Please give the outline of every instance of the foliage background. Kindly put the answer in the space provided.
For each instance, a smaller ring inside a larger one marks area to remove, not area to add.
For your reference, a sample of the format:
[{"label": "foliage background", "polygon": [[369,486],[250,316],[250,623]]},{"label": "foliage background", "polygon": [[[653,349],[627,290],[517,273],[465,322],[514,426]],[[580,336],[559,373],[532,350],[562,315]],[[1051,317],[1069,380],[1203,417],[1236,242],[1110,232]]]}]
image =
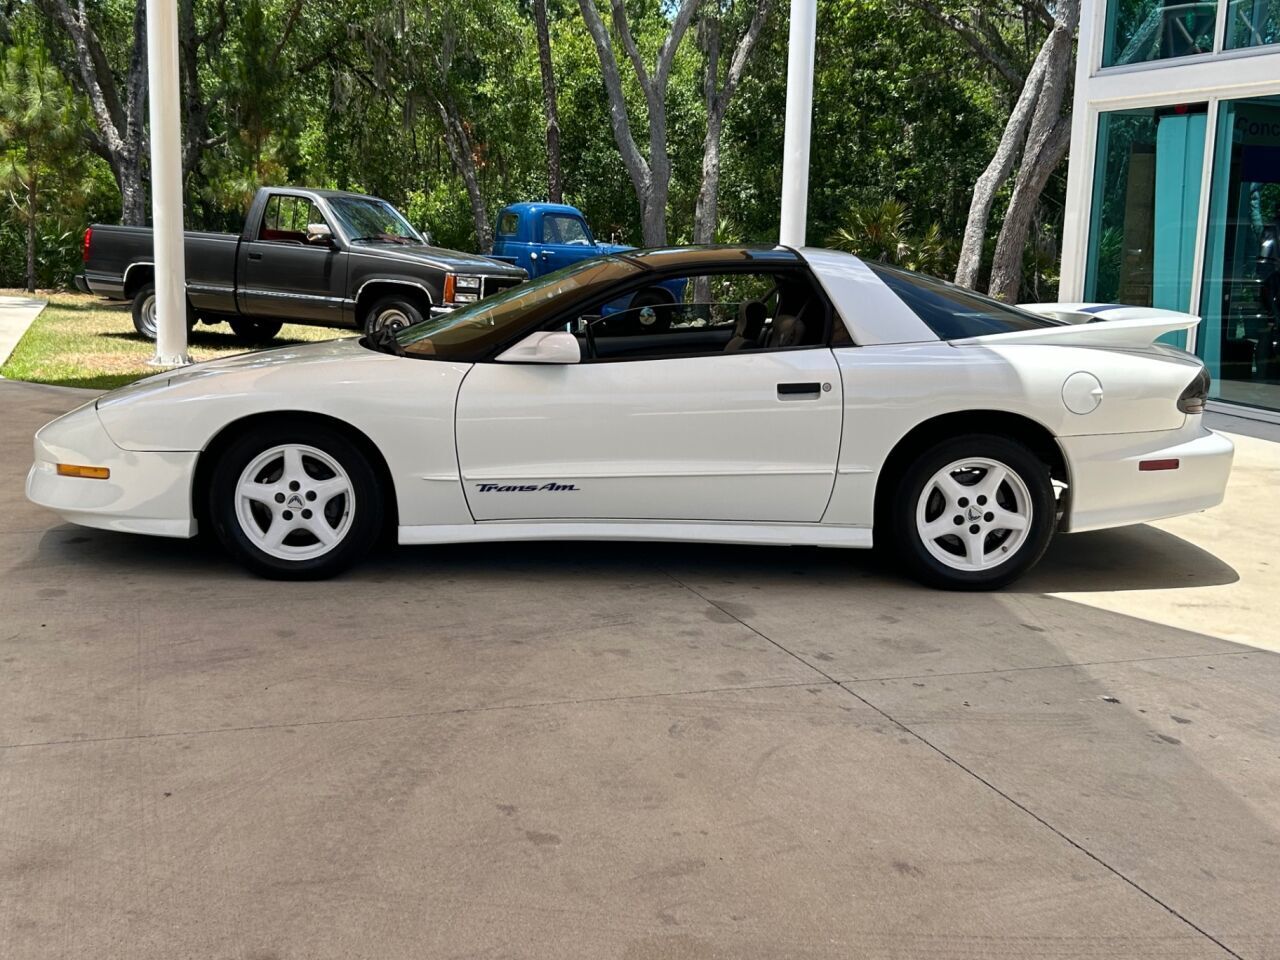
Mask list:
[{"label": "foliage background", "polygon": [[[437,1],[411,5],[389,0],[191,0],[192,17],[205,41],[196,68],[207,116],[208,141],[185,173],[188,228],[239,231],[242,210],[257,185],[292,183],[360,190],[386,197],[443,246],[477,249],[466,189],[445,148],[437,99],[452,97],[467,129],[486,206],[492,216],[503,204],[545,196],[546,164],[538,60],[529,0]],[[865,248],[869,237],[897,229],[897,245],[878,254],[947,275],[953,267],[975,179],[989,160],[1016,93],[960,37],[909,0],[821,0],[819,7],[808,240]],[[566,201],[583,208],[599,239],[639,243],[639,207],[610,132],[601,67],[575,1],[549,0],[553,56],[558,90]],[[776,240],[785,97],[787,4],[777,3],[725,122],[719,239],[770,242]],[[86,223],[118,219],[121,201],[110,168],[94,149],[87,119],[76,155],[58,163],[56,188],[43,191],[39,206],[38,274],[41,286],[65,286],[79,267],[79,240]],[[672,241],[687,241],[692,231],[706,112],[703,90],[705,53],[692,29],[675,60],[668,96],[669,145],[674,169],[667,224]],[[74,51],[42,2],[10,2],[0,24],[0,45],[42,44],[78,88]],[[1040,296],[1051,294],[1063,184],[1060,170],[1041,201],[1041,229],[1027,256],[1028,276]],[[129,62],[135,4],[130,0],[85,0],[119,83]],[[23,283],[25,227],[10,196],[0,214],[0,287]],[[671,6],[663,0],[626,0],[628,18],[640,48],[652,57],[666,33]],[[1038,38],[1012,14],[997,24],[1012,47],[1032,56]],[[727,26],[742,27],[753,8],[740,0],[716,0],[715,10]],[[629,108],[643,129],[644,99],[625,69]]]}]

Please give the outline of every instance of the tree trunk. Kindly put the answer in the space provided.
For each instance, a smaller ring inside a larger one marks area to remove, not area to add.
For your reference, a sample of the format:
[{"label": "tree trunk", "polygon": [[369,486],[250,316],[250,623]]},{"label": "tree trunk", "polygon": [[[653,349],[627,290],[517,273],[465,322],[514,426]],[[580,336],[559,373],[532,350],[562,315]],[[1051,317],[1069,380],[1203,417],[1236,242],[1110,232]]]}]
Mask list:
[{"label": "tree trunk", "polygon": [[1017,299],[1021,281],[1023,254],[1037,205],[1049,178],[1067,152],[1070,135],[1070,115],[1062,112],[1071,80],[1073,38],[1079,16],[1079,0],[1065,0],[1057,9],[1058,18],[1042,50],[1046,55],[1044,75],[1014,188],[997,243],[989,289],[991,295],[1011,302]]},{"label": "tree trunk", "polygon": [[482,251],[489,251],[492,246],[492,236],[487,211],[477,173],[471,142],[451,97],[445,95],[435,99],[444,128],[445,145],[455,169],[464,181],[470,203],[478,248]]},{"label": "tree trunk", "polygon": [[959,257],[955,282],[964,287],[975,288],[981,271],[982,255],[991,211],[997,193],[1009,175],[1031,119],[1043,80],[1046,56],[1043,47],[1026,79],[1021,93],[1009,117],[994,155],[975,185]]},{"label": "tree trunk", "polygon": [[705,244],[714,242],[718,215],[719,150],[724,115],[718,110],[719,92],[719,69],[721,26],[718,11],[702,20],[700,25],[706,53],[704,91],[707,119],[707,127],[704,139],[700,189],[696,200],[693,236],[694,243]]},{"label": "tree trunk", "polygon": [[659,51],[652,78],[630,32],[623,0],[610,0],[614,26],[645,97],[648,115],[649,153],[647,160],[641,153],[631,129],[626,102],[611,39],[593,0],[579,0],[579,7],[595,45],[609,102],[611,129],[639,202],[644,246],[664,246],[667,241],[666,209],[670,186],[671,168],[668,152],[665,97],[671,66],[682,39],[701,0],[682,0]]},{"label": "tree trunk", "polygon": [[551,54],[546,0],[534,0],[533,7],[536,29],[546,122],[546,157],[548,173],[548,198],[551,203],[563,203],[563,192],[560,145],[560,133],[556,87]]},{"label": "tree trunk", "polygon": [[28,140],[27,156],[30,167],[30,174],[27,184],[26,261],[26,290],[33,293],[36,289],[36,274],[35,270],[37,226],[38,162],[32,151]]},{"label": "tree trunk", "polygon": [[1021,282],[1023,255],[1040,198],[1048,181],[1066,154],[1069,146],[1071,121],[1069,117],[1061,117],[1040,152],[1033,158],[1024,157],[1001,229],[993,261],[989,290],[991,296],[1010,302],[1017,301]]},{"label": "tree trunk", "polygon": [[147,109],[146,5],[139,1],[135,6],[129,67],[125,76],[125,97],[121,99],[114,74],[82,2],[73,10],[67,0],[41,0],[41,6],[70,36],[75,54],[78,77],[88,100],[97,132],[90,140],[92,148],[107,157],[122,195],[122,221],[127,225],[143,225],[146,217],[146,193],[144,187],[144,158],[147,152],[145,124]]},{"label": "tree trunk", "polygon": [[114,158],[111,166],[122,197],[122,210],[121,221],[124,225],[141,226],[146,224],[147,214],[147,191],[143,173],[142,161],[138,156],[131,154]]},{"label": "tree trunk", "polygon": [[704,87],[707,103],[707,130],[704,138],[700,188],[695,209],[694,240],[697,244],[714,242],[718,225],[718,190],[720,171],[720,145],[724,119],[742,75],[751,58],[770,11],[772,0],[758,0],[753,18],[734,51],[723,87],[719,88],[718,67],[720,44],[720,22],[717,16],[709,19],[707,78]]},{"label": "tree trunk", "polygon": [[1008,121],[995,155],[975,186],[955,282],[972,288],[976,285],[989,218],[995,195],[1009,176],[1015,155],[1021,147],[1022,155],[1015,187],[1000,235],[989,291],[994,295],[1015,299],[1020,282],[1022,254],[1035,207],[1051,173],[1067,147],[1057,142],[1064,134],[1060,127],[1065,120],[1069,132],[1069,120],[1061,113],[1070,81],[1073,39],[1079,19],[1080,0],[1062,0],[1055,9],[1056,19],[1031,68],[1022,91]]}]

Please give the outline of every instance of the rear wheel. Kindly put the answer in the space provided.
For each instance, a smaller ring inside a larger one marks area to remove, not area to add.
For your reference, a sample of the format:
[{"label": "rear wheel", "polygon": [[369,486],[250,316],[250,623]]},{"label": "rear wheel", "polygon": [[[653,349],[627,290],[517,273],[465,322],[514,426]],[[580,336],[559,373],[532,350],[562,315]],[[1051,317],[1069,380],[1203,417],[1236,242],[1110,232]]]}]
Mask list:
[{"label": "rear wheel", "polygon": [[[156,292],[154,283],[146,283],[138,290],[133,299],[131,306],[131,313],[136,332],[146,339],[154,341],[157,337]],[[189,302],[186,305],[186,318],[188,330],[193,328],[197,318]]]},{"label": "rear wheel", "polygon": [[237,338],[243,342],[254,345],[262,345],[270,342],[279,332],[284,324],[279,321],[242,317],[228,319],[228,324]]},{"label": "rear wheel", "polygon": [[892,544],[912,574],[929,585],[953,589],[992,589],[1009,584],[1036,564],[1045,552],[1052,536],[1056,510],[1049,468],[1024,446],[1001,436],[974,434],[948,440],[922,453],[907,470],[894,496],[890,521]]},{"label": "rear wheel", "polygon": [[217,459],[211,478],[207,512],[217,537],[230,554],[254,572],[273,579],[322,579],[338,573],[364,556],[375,542],[383,525],[383,498],[376,474],[361,450],[340,432],[321,425],[281,423],[261,426],[240,437]]}]

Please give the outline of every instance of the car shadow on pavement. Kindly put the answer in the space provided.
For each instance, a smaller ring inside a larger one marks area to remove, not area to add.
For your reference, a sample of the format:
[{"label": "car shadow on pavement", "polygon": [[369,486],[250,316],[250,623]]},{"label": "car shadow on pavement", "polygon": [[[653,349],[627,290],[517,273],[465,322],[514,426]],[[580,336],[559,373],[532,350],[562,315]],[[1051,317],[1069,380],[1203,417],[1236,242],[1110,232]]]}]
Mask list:
[{"label": "car shadow on pavement", "polygon": [[1175,535],[1149,525],[1141,524],[1121,528],[1056,537],[1040,564],[1025,577],[1007,589],[1022,593],[1055,593],[1150,590],[1224,585],[1237,582],[1240,578],[1236,570],[1208,551]]},{"label": "car shadow on pavement", "polygon": [[[343,578],[385,583],[451,573],[506,576],[536,570],[543,574],[577,575],[594,570],[622,574],[630,571],[664,569],[676,561],[682,569],[697,567],[707,574],[753,576],[783,572],[820,577],[824,582],[893,579],[910,584],[879,551],[654,542],[526,541],[506,543],[457,544],[434,547],[382,547]],[[1026,594],[1150,590],[1230,584],[1239,580],[1238,572],[1211,553],[1179,537],[1145,524],[1118,529],[1057,537],[1037,568],[1005,591]],[[152,538],[63,525],[48,530],[41,538],[36,563],[83,562],[137,573],[150,572],[167,577],[201,570],[219,579],[248,577],[207,538],[184,540]]]}]

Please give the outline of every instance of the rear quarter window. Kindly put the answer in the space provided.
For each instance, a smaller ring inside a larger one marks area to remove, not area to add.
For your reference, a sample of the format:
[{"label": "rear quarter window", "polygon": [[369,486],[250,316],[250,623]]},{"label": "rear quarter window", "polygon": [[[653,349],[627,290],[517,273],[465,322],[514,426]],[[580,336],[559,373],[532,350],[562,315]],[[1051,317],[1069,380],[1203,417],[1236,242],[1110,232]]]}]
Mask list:
[{"label": "rear quarter window", "polygon": [[1064,325],[1063,321],[1042,317],[944,281],[874,262],[865,263],[941,340],[951,340]]}]

